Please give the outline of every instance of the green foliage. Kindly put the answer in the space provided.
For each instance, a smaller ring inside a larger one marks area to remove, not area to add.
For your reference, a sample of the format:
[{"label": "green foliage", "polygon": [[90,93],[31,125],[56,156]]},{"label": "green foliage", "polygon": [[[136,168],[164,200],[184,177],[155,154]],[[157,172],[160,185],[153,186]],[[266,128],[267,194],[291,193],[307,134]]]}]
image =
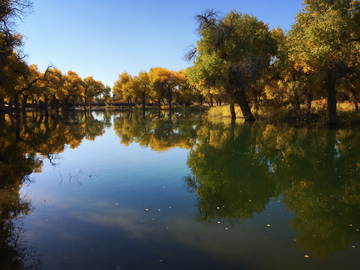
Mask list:
[{"label": "green foliage", "polygon": [[256,17],[246,14],[242,14],[235,11],[230,11],[225,17],[217,20],[212,12],[197,16],[200,18],[200,27],[199,34],[201,38],[197,44],[197,55],[192,67],[188,70],[188,76],[190,83],[200,90],[203,96],[225,94],[232,103],[237,102],[240,106],[244,117],[248,120],[254,120],[247,100],[246,93],[263,75],[266,68],[269,68],[271,59],[276,53],[276,42],[272,37],[267,25],[260,21]]},{"label": "green foliage", "polygon": [[329,123],[337,123],[336,106],[336,92],[344,79],[355,79],[353,75],[359,73],[360,45],[359,47],[360,29],[360,8],[359,1],[351,0],[336,0],[332,1],[318,0],[304,0],[303,3],[304,8],[296,15],[296,21],[288,35],[289,57],[294,63],[294,69],[310,76],[311,82],[310,87],[317,88],[316,85],[321,86],[325,89],[328,99]]}]

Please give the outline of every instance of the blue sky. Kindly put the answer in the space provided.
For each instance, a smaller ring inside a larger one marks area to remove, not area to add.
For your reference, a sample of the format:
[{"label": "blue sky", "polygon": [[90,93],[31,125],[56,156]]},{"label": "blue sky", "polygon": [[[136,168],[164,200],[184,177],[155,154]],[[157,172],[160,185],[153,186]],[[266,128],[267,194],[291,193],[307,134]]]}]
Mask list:
[{"label": "blue sky", "polygon": [[24,51],[28,56],[27,60],[29,64],[37,64],[42,72],[51,63],[65,74],[69,69],[76,72],[83,78],[90,76],[112,87],[119,73],[126,71],[135,76],[142,70],[148,71],[152,67],[162,67],[174,70],[184,69],[192,64],[181,60],[188,47],[196,44],[198,37],[195,31],[196,27],[194,16],[208,8],[213,8],[225,14],[231,10],[251,14],[268,24],[272,28],[279,26],[285,30],[290,30],[295,15],[301,8],[301,0],[281,0],[277,1],[267,0],[237,1],[229,0],[215,1],[193,0],[173,1],[155,0],[151,1],[137,0],[132,1],[114,0],[33,0],[34,6],[34,13],[26,18],[23,23],[18,23],[18,31],[26,37]]}]

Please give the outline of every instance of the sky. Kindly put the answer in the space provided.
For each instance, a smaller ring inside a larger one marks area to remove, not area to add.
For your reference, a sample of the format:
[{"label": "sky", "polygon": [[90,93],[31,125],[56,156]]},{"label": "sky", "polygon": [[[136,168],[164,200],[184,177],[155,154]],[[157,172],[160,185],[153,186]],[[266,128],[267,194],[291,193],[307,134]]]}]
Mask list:
[{"label": "sky", "polygon": [[25,37],[24,53],[28,55],[27,60],[28,64],[37,64],[42,73],[50,63],[65,74],[69,70],[75,71],[82,78],[92,76],[106,85],[113,86],[119,74],[126,71],[135,77],[141,70],[149,71],[151,67],[162,67],[176,71],[190,67],[191,63],[184,61],[183,57],[186,51],[191,45],[195,45],[199,37],[196,32],[197,25],[194,16],[210,8],[220,11],[225,15],[231,10],[251,14],[268,24],[271,29],[279,26],[284,30],[290,30],[293,23],[295,14],[301,9],[301,0],[236,0],[207,0],[185,0],[179,1],[151,0],[135,0],[131,1],[117,0],[33,0],[33,13],[26,17],[23,22],[18,22],[17,30]]}]

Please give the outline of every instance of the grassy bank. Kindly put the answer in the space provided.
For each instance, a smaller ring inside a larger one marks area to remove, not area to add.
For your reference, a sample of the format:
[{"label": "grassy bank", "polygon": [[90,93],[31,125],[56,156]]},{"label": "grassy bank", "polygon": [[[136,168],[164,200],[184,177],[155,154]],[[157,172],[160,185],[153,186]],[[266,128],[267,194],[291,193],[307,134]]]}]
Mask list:
[{"label": "grassy bank", "polygon": [[[311,112],[310,114],[306,113],[305,106],[301,106],[299,110],[290,105],[279,108],[263,107],[257,110],[253,108],[252,112],[256,119],[256,120],[274,122],[288,122],[311,123],[326,124],[328,120],[328,114],[326,104],[326,99],[317,100],[312,103]],[[347,101],[337,104],[338,122],[341,125],[356,125],[360,124],[360,111],[356,111],[354,104]],[[231,118],[230,107],[229,105],[222,105],[224,106],[211,107],[208,112],[208,117],[214,120],[217,118]],[[236,117],[241,119],[243,116],[239,106],[235,106]]]}]

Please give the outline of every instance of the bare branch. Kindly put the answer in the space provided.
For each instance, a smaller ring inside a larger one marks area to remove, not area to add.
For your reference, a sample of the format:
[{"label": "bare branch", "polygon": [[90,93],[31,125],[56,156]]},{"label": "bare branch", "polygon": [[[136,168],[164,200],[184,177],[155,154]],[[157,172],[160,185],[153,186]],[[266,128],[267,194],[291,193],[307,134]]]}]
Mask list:
[{"label": "bare branch", "polygon": [[14,30],[16,20],[24,21],[23,20],[25,17],[33,12],[33,4],[31,0],[11,0],[9,1],[0,1],[0,31],[2,32],[8,30]]},{"label": "bare branch", "polygon": [[199,32],[208,26],[212,23],[216,23],[216,22],[219,17],[220,11],[216,11],[213,9],[206,9],[205,11],[199,14],[195,15],[195,18],[199,26],[198,25],[197,31]]},{"label": "bare branch", "polygon": [[195,59],[197,52],[197,46],[196,48],[193,44],[193,46],[190,46],[187,50],[184,56],[183,55],[183,60],[189,62],[190,62]]}]

